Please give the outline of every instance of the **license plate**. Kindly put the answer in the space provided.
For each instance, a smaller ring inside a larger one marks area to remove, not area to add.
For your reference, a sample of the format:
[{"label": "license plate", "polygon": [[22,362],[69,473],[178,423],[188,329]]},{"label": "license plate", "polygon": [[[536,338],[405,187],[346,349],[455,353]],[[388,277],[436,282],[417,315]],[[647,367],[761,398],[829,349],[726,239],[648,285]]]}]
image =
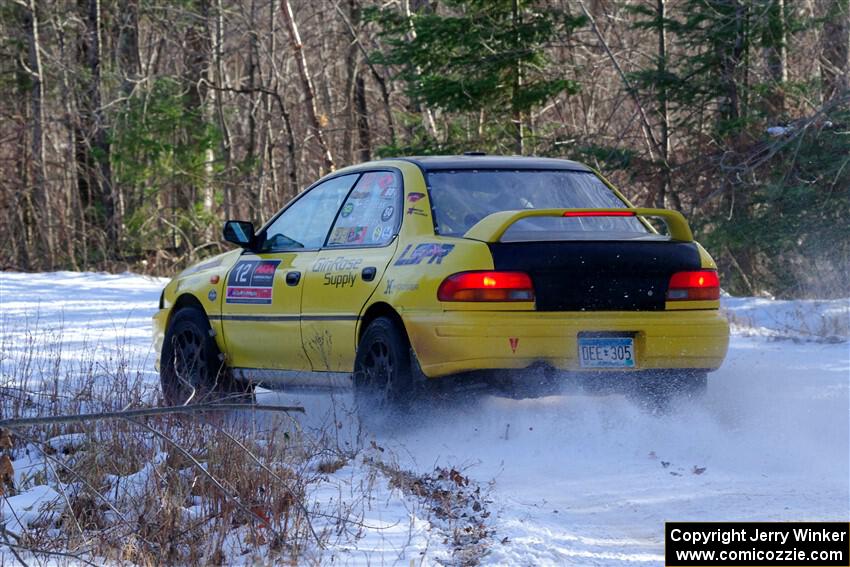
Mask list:
[{"label": "license plate", "polygon": [[596,337],[592,338],[578,338],[580,364],[581,368],[635,368],[635,362],[634,339],[630,337]]}]

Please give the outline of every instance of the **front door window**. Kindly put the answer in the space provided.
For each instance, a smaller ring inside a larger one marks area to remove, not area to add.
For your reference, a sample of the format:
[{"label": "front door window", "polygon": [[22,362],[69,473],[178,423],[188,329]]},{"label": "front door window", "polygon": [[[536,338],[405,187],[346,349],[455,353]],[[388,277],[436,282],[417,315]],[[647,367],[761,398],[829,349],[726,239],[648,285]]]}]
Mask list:
[{"label": "front door window", "polygon": [[322,246],[339,208],[359,174],[351,174],[333,178],[315,187],[299,198],[267,226],[259,252],[277,252],[299,250],[316,250]]}]

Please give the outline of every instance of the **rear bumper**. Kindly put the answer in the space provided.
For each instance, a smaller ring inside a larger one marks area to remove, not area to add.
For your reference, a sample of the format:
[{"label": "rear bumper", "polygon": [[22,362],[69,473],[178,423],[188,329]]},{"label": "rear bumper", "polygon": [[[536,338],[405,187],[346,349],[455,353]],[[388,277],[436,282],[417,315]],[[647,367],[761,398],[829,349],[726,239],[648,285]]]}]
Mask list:
[{"label": "rear bumper", "polygon": [[716,369],[722,364],[728,348],[729,330],[727,320],[716,310],[645,312],[492,312],[476,311],[406,312],[403,317],[412,345],[425,375],[435,377],[461,372],[490,369],[519,369],[542,363],[561,370],[581,371],[578,358],[578,334],[585,332],[613,332],[632,333],[635,340],[636,370],[655,369]]}]

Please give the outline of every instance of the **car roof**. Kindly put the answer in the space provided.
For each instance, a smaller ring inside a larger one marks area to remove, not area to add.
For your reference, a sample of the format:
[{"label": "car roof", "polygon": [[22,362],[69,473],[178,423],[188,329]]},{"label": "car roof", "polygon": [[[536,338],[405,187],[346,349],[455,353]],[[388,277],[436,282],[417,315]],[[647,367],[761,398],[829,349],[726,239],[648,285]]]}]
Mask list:
[{"label": "car roof", "polygon": [[591,169],[581,163],[563,159],[517,156],[477,155],[457,155],[453,156],[423,156],[388,158],[414,163],[424,171],[439,170],[451,170],[494,169],[517,170],[552,170],[591,171]]}]

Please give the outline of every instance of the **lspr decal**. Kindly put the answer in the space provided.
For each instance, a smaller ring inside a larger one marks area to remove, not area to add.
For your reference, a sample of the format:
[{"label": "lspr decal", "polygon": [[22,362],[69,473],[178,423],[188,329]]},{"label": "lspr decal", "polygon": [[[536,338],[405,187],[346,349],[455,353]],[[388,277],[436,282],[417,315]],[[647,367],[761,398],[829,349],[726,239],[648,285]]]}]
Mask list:
[{"label": "lspr decal", "polygon": [[271,304],[273,299],[274,275],[281,260],[246,260],[237,263],[228,276],[225,301],[229,304]]},{"label": "lspr decal", "polygon": [[408,245],[404,250],[394,265],[398,266],[411,265],[418,265],[427,259],[426,264],[441,264],[443,259],[454,249],[454,244],[449,244],[428,243],[416,245]]}]

